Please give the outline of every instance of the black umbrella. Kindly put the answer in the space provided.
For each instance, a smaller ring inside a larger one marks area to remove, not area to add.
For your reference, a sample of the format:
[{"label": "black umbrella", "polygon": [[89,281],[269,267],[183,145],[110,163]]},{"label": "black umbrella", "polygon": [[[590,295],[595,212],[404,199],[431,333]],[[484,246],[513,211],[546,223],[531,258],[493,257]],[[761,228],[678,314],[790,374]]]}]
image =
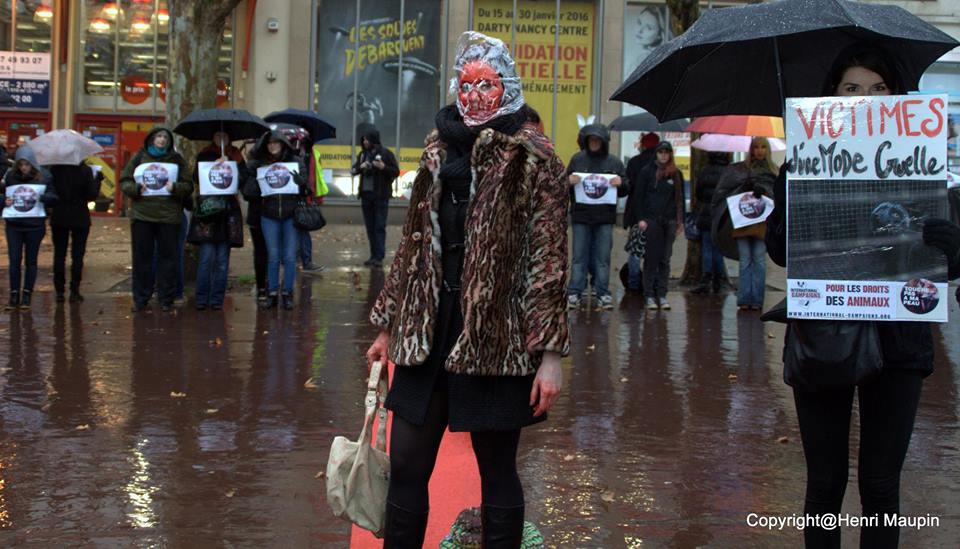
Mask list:
[{"label": "black umbrella", "polygon": [[310,134],[313,142],[336,137],[336,128],[332,125],[320,118],[315,112],[290,108],[284,110],[271,113],[263,118],[268,122],[280,122],[293,124],[301,127],[307,130]]},{"label": "black umbrella", "polygon": [[901,8],[887,5],[865,4],[843,0],[783,0],[776,2],[709,10],[685,33],[658,47],[647,56],[610,98],[638,105],[663,120],[692,116],[743,114],[782,116],[785,97],[819,96],[825,78],[840,51],[852,43],[863,43],[881,47],[894,61],[907,89],[915,89],[924,70],[938,58],[959,44],[956,40]]},{"label": "black umbrella", "polygon": [[226,132],[232,140],[240,140],[257,138],[270,129],[267,123],[260,118],[242,109],[213,109],[196,110],[182,120],[173,131],[190,140],[210,140],[215,132],[222,131]]},{"label": "black umbrella", "polygon": [[691,121],[685,118],[667,121],[662,123],[658,121],[656,117],[649,113],[640,113],[636,114],[621,116],[613,120],[609,126],[610,131],[630,131],[653,132],[684,132]]}]

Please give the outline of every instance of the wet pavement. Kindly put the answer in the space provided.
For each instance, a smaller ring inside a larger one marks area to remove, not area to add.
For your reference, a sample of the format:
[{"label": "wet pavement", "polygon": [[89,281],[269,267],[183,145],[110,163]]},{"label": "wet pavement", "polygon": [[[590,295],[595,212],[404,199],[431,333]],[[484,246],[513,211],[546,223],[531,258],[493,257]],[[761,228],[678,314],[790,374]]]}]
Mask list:
[{"label": "wet pavement", "polygon": [[[32,312],[0,313],[0,452],[0,547],[347,547],[350,525],[330,515],[318,471],[324,469],[330,443],[337,434],[355,435],[359,429],[365,369],[361,354],[375,334],[364,318],[382,281],[382,272],[350,268],[363,249],[346,233],[327,273],[298,280],[297,310],[260,312],[245,287],[234,288],[222,313],[198,312],[187,306],[172,314],[130,314],[127,294],[106,291],[88,292],[85,304],[57,306],[42,285]],[[672,312],[644,312],[640,299],[615,288],[620,307],[610,312],[581,311],[571,315],[573,352],[564,362],[565,388],[548,422],[524,432],[519,457],[527,502],[527,519],[537,523],[551,547],[782,547],[802,544],[799,530],[769,531],[746,526],[746,514],[789,515],[802,510],[804,468],[791,392],[781,381],[782,326],[761,323],[756,314],[737,313],[734,295],[698,298],[674,292]],[[956,322],[935,330],[936,372],[927,380],[903,477],[902,514],[940,517],[940,527],[902,531],[902,547],[956,547],[960,534],[959,328]],[[857,511],[856,463],[853,459],[845,510]],[[845,545],[856,546],[856,531],[845,530]],[[773,304],[782,295],[771,289],[766,299]],[[103,272],[123,273],[115,264]],[[113,287],[108,279],[90,283]]]}]

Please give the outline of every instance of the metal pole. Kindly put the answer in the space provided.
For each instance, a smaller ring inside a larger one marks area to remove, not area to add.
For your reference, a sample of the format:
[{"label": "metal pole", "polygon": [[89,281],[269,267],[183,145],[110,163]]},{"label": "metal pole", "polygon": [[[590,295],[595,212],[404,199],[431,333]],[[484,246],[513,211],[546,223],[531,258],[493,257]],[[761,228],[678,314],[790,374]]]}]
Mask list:
[{"label": "metal pole", "polygon": [[[357,117],[357,101],[359,81],[359,54],[360,18],[361,0],[356,0],[356,12],[354,34],[355,48],[354,63],[353,101],[352,118],[352,126],[350,130],[351,136],[351,165],[352,159],[356,157],[356,144],[357,139],[356,135]],[[352,182],[355,178],[351,178]]]},{"label": "metal pole", "polygon": [[[158,47],[159,23],[159,17],[156,15],[159,8],[159,0],[154,0],[153,46],[152,79],[152,110],[155,115],[157,111],[157,102],[159,96],[157,82]],[[168,52],[167,59],[169,73],[169,39],[168,42]]]},{"label": "metal pole", "polygon": [[316,65],[318,34],[318,20],[317,0],[311,0],[311,34],[309,56],[309,64],[310,76],[308,80],[309,92],[308,96],[309,100],[310,110],[317,111],[318,109],[316,93]]},{"label": "metal pole", "polygon": [[468,22],[467,27],[470,31],[474,29],[474,0],[469,0],[468,5]]},{"label": "metal pole", "polygon": [[18,0],[11,0],[11,50],[16,52],[16,37]]},{"label": "metal pole", "polygon": [[441,54],[440,56],[441,68],[440,72],[441,76],[439,86],[440,88],[438,108],[442,108],[446,103],[448,68],[448,48],[450,21],[450,0],[444,0],[443,4],[444,18],[442,22],[441,37]]},{"label": "metal pole", "polygon": [[554,56],[553,93],[552,117],[551,132],[551,141],[556,142],[557,117],[558,107],[557,103],[558,99],[557,86],[558,86],[559,52],[560,7],[560,0],[556,0],[555,7],[555,29]]},{"label": "metal pole", "polygon": [[514,57],[516,57],[516,20],[517,16],[518,0],[513,0],[512,4],[511,23],[511,52]]},{"label": "metal pole", "polygon": [[119,55],[120,33],[120,23],[121,19],[120,10],[121,3],[117,3],[118,11],[114,21],[115,35],[113,67],[113,78],[114,80],[113,93],[114,104],[113,109],[115,113],[119,110],[119,90],[120,86],[119,75]]},{"label": "metal pole", "polygon": [[597,69],[603,64],[596,61],[603,58],[604,31],[605,5],[605,0],[599,0],[598,4],[599,14],[594,20],[600,22],[593,27],[597,30],[594,42],[594,52],[593,57],[594,61],[592,65],[593,74],[592,83],[593,90],[592,94],[593,98],[593,113],[596,114],[598,123],[602,123],[602,102],[601,98],[602,94],[602,70]]},{"label": "metal pole", "polygon": [[396,156],[399,163],[401,156],[401,143],[400,139],[401,129],[402,96],[403,65],[405,14],[405,0],[400,0],[400,33],[399,35],[400,45],[398,57],[397,82],[396,109]]}]

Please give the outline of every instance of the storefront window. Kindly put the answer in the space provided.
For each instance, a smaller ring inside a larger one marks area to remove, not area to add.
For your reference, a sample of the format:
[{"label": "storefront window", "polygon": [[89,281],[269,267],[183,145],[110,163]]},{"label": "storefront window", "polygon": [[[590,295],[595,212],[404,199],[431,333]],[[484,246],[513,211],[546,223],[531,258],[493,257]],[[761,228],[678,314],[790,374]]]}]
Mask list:
[{"label": "storefront window", "polygon": [[[82,62],[82,109],[89,112],[100,111],[132,111],[149,114],[161,114],[164,110],[164,87],[168,75],[169,13],[166,0],[125,0],[118,2],[98,0],[86,0],[82,5],[81,21],[83,39]],[[218,78],[218,105],[228,104],[231,84],[233,38],[231,22],[229,18],[221,51]]]},{"label": "storefront window", "polygon": [[55,0],[1,0],[0,5],[0,50],[9,51],[47,53],[51,51],[52,28],[54,13]]}]

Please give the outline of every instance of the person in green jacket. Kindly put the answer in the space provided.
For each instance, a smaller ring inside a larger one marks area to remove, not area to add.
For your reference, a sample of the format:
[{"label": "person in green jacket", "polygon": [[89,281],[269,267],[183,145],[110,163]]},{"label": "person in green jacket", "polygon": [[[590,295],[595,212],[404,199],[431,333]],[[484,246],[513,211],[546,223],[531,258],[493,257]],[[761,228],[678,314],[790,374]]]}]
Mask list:
[{"label": "person in green jacket", "polygon": [[[176,276],[176,250],[182,217],[183,200],[193,192],[191,173],[185,159],[173,148],[173,136],[169,129],[157,127],[148,133],[143,146],[125,166],[120,177],[121,190],[131,201],[130,209],[133,274],[133,311],[137,312],[146,308],[156,283],[161,309],[167,311],[171,310],[174,299]],[[155,281],[152,269],[155,253],[157,264],[157,272]]]}]

